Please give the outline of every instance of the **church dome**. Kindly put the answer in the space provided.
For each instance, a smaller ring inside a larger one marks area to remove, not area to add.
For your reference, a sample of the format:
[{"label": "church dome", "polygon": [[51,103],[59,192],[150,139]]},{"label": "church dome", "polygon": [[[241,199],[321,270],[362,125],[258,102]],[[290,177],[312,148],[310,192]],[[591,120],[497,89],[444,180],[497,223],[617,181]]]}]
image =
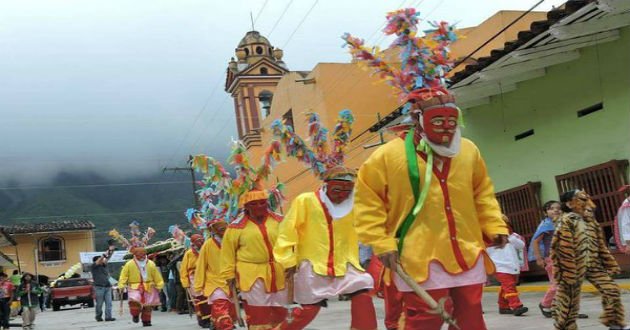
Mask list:
[{"label": "church dome", "polygon": [[260,34],[258,31],[250,31],[246,33],[246,34],[241,40],[238,45],[239,48],[249,45],[256,44],[261,44],[261,43],[266,45],[271,46],[271,45],[268,39]]}]

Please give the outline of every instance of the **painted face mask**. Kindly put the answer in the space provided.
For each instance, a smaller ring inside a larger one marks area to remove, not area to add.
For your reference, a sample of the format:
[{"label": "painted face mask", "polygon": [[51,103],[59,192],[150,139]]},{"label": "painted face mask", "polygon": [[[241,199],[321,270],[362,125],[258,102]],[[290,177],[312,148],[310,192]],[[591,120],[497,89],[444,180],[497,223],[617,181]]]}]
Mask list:
[{"label": "painted face mask", "polygon": [[198,234],[195,234],[191,235],[191,241],[193,245],[197,251],[201,248],[204,242],[203,236],[202,236]]},{"label": "painted face mask", "polygon": [[332,203],[337,204],[341,203],[351,196],[354,188],[354,182],[350,181],[331,180],[326,182],[326,194]]},{"label": "painted face mask", "polygon": [[457,109],[450,107],[435,107],[423,111],[422,121],[422,125],[427,138],[434,143],[449,146],[453,140],[457,128],[459,113]]},{"label": "painted face mask", "polygon": [[136,248],[133,250],[133,254],[135,258],[139,261],[144,261],[146,258],[146,250],[143,248]]},{"label": "painted face mask", "polygon": [[583,190],[578,190],[574,195],[572,199],[568,202],[568,206],[570,207],[572,211],[583,216],[588,215],[589,211],[591,216],[596,208],[596,206],[589,195]]},{"label": "painted face mask", "polygon": [[266,217],[268,213],[268,204],[267,200],[256,200],[249,202],[244,206],[250,217],[257,219],[260,219]]}]

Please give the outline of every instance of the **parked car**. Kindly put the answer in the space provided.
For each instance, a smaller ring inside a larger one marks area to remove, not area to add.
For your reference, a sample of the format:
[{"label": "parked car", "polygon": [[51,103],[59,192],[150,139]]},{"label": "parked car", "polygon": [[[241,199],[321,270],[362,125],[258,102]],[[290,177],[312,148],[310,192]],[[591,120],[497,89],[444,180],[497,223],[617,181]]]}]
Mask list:
[{"label": "parked car", "polygon": [[62,306],[66,305],[85,304],[89,307],[94,307],[94,289],[92,284],[89,279],[81,278],[70,278],[56,281],[54,287],[51,287],[50,298],[53,311],[59,311]]}]

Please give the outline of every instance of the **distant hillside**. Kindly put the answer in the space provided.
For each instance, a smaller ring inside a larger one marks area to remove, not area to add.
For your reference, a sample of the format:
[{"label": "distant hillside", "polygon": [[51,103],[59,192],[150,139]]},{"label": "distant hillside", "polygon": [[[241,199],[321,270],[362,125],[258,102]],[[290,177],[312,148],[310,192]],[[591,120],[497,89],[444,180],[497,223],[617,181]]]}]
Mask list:
[{"label": "distant hillside", "polygon": [[[189,175],[180,174],[158,175],[146,177],[129,178],[123,181],[113,182],[94,173],[75,173],[61,172],[52,181],[52,186],[87,185],[117,183],[144,182],[161,182],[184,181],[180,184],[143,185],[76,188],[22,189],[0,190],[0,224],[37,223],[64,219],[55,216],[65,216],[72,219],[86,219],[92,221],[96,226],[95,232],[97,249],[104,248],[108,237],[107,232],[113,228],[117,228],[122,233],[126,235],[128,231],[128,224],[133,220],[138,220],[143,228],[150,225],[157,231],[155,239],[163,239],[168,237],[167,227],[173,224],[179,224],[188,229],[184,215],[185,210],[192,206],[192,195]],[[129,213],[122,216],[116,213]]]}]

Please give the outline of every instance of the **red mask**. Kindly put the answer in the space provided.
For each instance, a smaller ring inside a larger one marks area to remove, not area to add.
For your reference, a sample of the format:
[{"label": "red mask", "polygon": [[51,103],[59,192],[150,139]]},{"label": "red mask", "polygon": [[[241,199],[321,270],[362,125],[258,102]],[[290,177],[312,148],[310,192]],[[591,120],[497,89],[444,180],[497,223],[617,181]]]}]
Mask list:
[{"label": "red mask", "polygon": [[326,182],[326,194],[330,201],[335,204],[339,204],[349,198],[353,191],[354,187],[354,182],[350,181],[331,180]]},{"label": "red mask", "polygon": [[450,107],[435,107],[437,108],[432,108],[423,112],[423,125],[424,131],[427,137],[431,142],[447,146],[450,146],[457,128],[459,113],[457,109]]},{"label": "red mask", "polygon": [[264,220],[268,214],[268,204],[267,200],[255,200],[247,203],[244,207],[248,215],[256,220]]},{"label": "red mask", "polygon": [[203,236],[196,234],[195,234],[191,236],[191,240],[195,248],[198,250],[201,248],[204,242],[204,240]]}]

